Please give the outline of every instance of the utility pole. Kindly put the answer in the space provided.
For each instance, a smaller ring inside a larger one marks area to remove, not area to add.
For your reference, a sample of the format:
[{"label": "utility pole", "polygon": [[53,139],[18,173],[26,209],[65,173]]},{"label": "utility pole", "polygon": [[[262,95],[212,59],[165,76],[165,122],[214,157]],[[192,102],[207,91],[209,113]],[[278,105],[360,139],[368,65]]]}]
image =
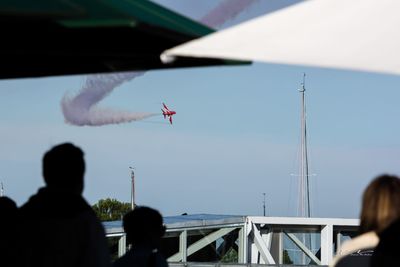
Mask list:
[{"label": "utility pole", "polygon": [[131,171],[131,210],[134,210],[135,206],[135,186],[134,182],[135,184],[134,175],[134,169],[133,167],[129,167],[129,168]]},{"label": "utility pole", "polygon": [[263,215],[265,218],[266,214],[266,203],[265,199],[266,197],[266,193],[263,193]]}]

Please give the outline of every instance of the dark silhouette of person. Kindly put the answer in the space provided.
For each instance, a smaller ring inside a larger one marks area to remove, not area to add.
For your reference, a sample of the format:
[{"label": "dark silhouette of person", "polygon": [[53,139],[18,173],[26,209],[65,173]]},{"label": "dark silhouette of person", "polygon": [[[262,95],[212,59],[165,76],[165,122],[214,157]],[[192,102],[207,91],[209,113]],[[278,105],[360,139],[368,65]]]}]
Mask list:
[{"label": "dark silhouette of person", "polygon": [[399,254],[400,240],[400,219],[399,219],[393,223],[383,231],[380,235],[380,241],[375,250],[372,256],[371,261],[371,267],[391,267],[400,266]]},{"label": "dark silhouette of person", "polygon": [[168,267],[168,263],[158,250],[162,238],[165,233],[165,228],[161,214],[158,211],[148,207],[140,206],[126,214],[123,219],[123,225],[126,235],[128,243],[132,245],[131,249],[124,255],[115,261],[113,267],[119,267],[131,266],[138,267]]},{"label": "dark silhouette of person", "polygon": [[[373,254],[382,237],[382,233],[386,232],[387,227],[400,218],[400,178],[397,176],[385,174],[373,179],[363,193],[360,219],[359,236],[347,241],[342,245],[338,254],[335,258],[332,267],[346,267],[348,266],[367,267],[371,266]],[[381,265],[385,267],[390,265]]]},{"label": "dark silhouette of person", "polygon": [[15,266],[15,255],[14,255],[16,243],[15,240],[15,233],[17,229],[15,224],[17,220],[17,207],[14,201],[7,197],[0,197],[0,216],[1,214],[0,223],[0,265],[3,267]]},{"label": "dark silhouette of person", "polygon": [[43,156],[43,175],[46,186],[42,188],[25,203],[19,210],[18,215],[19,239],[20,247],[18,253],[16,266],[29,267],[27,266],[44,267],[107,267],[111,265],[107,243],[103,227],[92,209],[83,198],[85,164],[83,151],[69,142],[54,147]]}]

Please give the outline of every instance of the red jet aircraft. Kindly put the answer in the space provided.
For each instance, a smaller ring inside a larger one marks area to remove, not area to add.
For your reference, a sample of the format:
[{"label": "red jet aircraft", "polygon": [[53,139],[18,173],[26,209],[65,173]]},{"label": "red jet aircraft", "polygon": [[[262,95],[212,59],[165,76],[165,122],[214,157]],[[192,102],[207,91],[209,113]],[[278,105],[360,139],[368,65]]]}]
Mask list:
[{"label": "red jet aircraft", "polygon": [[164,108],[161,109],[162,113],[164,117],[164,119],[167,117],[169,117],[170,124],[172,124],[172,116],[176,114],[176,112],[168,109],[168,107],[164,104],[166,103],[162,103]]}]

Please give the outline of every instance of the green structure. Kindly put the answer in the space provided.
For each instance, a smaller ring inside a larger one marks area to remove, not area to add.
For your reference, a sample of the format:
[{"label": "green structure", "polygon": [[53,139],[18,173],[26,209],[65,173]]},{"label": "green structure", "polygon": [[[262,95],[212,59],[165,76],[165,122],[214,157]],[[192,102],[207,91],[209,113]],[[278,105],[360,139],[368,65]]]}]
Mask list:
[{"label": "green structure", "polygon": [[73,0],[69,1],[53,0],[38,0],[33,2],[28,0],[14,1],[7,0],[0,3],[0,14],[2,38],[0,45],[0,78],[14,78],[111,72],[210,65],[231,64],[239,63],[213,59],[181,58],[170,64],[163,64],[160,59],[160,55],[164,50],[213,32],[213,30],[203,25],[147,0]]}]

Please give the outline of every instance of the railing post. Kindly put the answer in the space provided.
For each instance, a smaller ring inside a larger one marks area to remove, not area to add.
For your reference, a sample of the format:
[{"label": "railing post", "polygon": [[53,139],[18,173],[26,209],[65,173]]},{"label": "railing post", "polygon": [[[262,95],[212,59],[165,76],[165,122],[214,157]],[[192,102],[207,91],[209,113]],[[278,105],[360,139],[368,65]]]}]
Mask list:
[{"label": "railing post", "polygon": [[181,254],[182,262],[186,262],[187,260],[187,230],[183,230],[185,231],[182,231],[179,237],[179,251]]},{"label": "railing post", "polygon": [[333,226],[332,224],[322,225],[321,236],[321,264],[324,265],[328,265],[331,263],[333,255]]},{"label": "railing post", "polygon": [[118,243],[118,257],[119,257],[123,256],[126,252],[126,235],[122,235],[119,240]]},{"label": "railing post", "polygon": [[246,231],[247,233],[246,227],[247,223],[243,223],[245,224],[240,228],[238,237],[239,239],[238,250],[238,263],[246,263],[247,261],[247,256],[246,258],[247,250],[247,238]]}]

